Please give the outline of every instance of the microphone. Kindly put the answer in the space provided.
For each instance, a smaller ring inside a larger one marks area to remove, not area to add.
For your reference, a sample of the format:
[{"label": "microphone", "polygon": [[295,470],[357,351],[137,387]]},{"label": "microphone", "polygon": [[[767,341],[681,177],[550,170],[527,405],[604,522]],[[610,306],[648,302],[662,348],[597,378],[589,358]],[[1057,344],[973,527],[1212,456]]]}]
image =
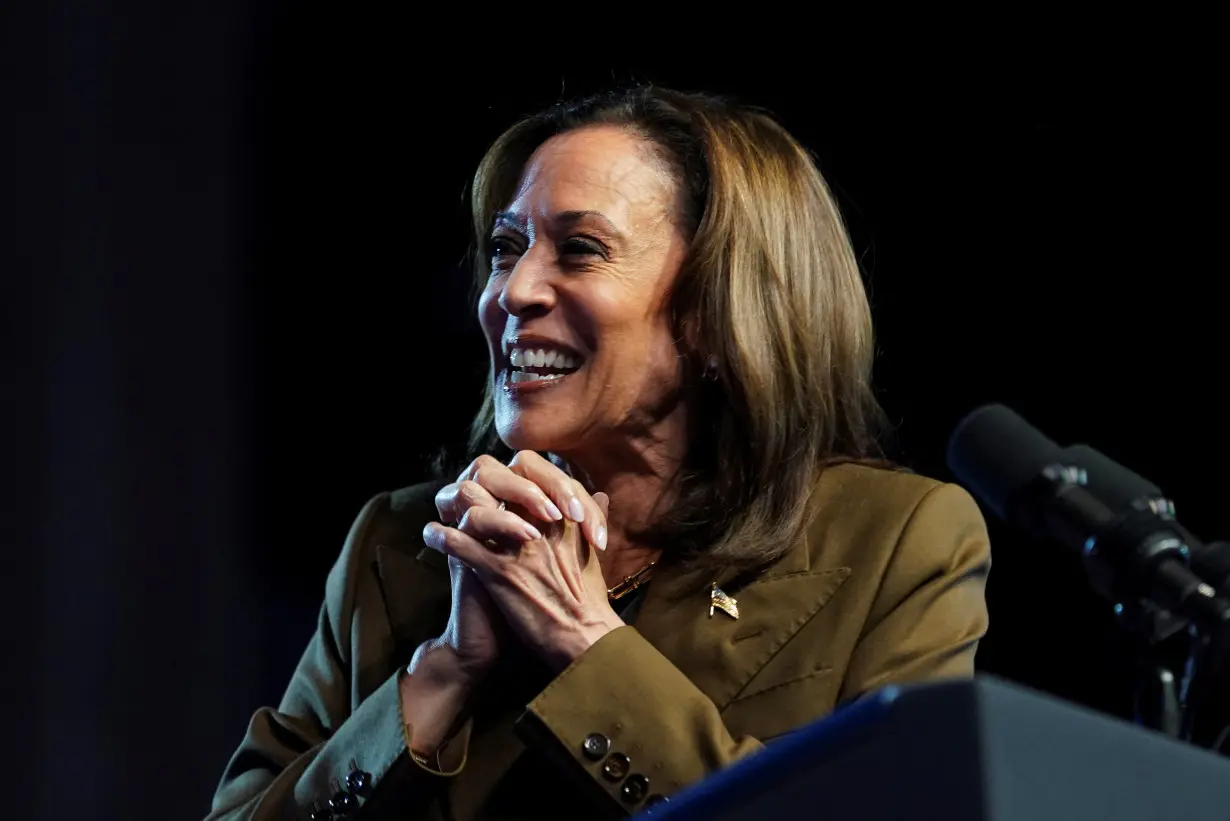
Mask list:
[{"label": "microphone", "polygon": [[1180,699],[1172,675],[1164,663],[1139,678],[1137,685],[1139,719],[1153,728],[1210,749],[1230,754],[1230,700],[1217,696],[1230,690],[1230,543],[1202,544],[1175,520],[1173,505],[1155,485],[1085,444],[1062,448],[1003,405],[987,405],[966,416],[950,437],[947,458],[950,469],[996,516],[1035,535],[1049,537],[1081,551],[1093,588],[1114,603],[1122,625],[1145,635],[1146,644],[1154,645],[1190,625],[1193,636]]},{"label": "microphone", "polygon": [[1215,632],[1230,621],[1230,602],[1188,566],[1189,557],[1200,556],[1203,564],[1213,569],[1221,565],[1220,552],[1211,560],[1206,548],[1173,520],[1173,507],[1152,484],[1085,445],[1061,448],[1008,407],[993,404],[977,409],[960,422],[950,438],[947,459],[951,471],[999,518],[1034,535],[1056,540],[1081,552],[1095,590],[1116,604],[1143,600]]}]

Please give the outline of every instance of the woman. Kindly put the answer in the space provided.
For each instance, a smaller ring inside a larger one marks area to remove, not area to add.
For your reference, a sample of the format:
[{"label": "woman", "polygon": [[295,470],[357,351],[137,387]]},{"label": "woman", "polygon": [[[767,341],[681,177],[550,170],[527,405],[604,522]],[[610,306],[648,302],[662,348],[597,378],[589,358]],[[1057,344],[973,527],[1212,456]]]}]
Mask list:
[{"label": "woman", "polygon": [[869,384],[873,348],[868,305],[848,239],[824,182],[807,152],[770,117],[710,98],[653,88],[553,108],[513,127],[492,146],[473,181],[473,215],[480,245],[478,316],[490,347],[491,375],[472,439],[477,457],[453,483],[420,485],[375,498],[362,511],[329,578],[319,626],[278,708],[258,710],[215,795],[212,818],[385,817],[412,818],[599,818],[636,812],[842,704],[888,683],[972,675],[975,647],[987,625],[983,591],[990,558],[984,525],[975,504],[961,489],[883,466],[875,445],[879,412]]}]

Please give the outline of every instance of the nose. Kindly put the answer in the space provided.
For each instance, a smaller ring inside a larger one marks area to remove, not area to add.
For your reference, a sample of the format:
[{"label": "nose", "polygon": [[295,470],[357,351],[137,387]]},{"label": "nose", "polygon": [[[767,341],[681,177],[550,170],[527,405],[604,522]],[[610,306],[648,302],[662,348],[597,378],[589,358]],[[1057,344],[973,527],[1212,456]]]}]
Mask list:
[{"label": "nose", "polygon": [[556,295],[550,281],[548,266],[539,260],[532,246],[519,260],[505,281],[497,302],[505,312],[513,316],[521,317],[528,314],[545,313],[554,306]]}]

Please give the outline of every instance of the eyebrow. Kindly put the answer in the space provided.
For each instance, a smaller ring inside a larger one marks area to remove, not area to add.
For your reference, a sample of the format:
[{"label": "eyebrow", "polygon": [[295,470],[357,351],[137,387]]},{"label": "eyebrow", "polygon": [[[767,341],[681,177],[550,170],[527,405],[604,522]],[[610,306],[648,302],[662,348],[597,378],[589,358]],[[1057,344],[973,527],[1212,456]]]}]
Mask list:
[{"label": "eyebrow", "polygon": [[[568,210],[551,215],[550,220],[556,223],[569,226],[577,223],[587,218],[597,218],[605,224],[605,229],[618,238],[622,239],[623,235],[606,215],[596,210]],[[527,228],[526,221],[524,217],[514,212],[504,211],[495,214],[494,221],[496,225],[505,224],[525,233]]]}]

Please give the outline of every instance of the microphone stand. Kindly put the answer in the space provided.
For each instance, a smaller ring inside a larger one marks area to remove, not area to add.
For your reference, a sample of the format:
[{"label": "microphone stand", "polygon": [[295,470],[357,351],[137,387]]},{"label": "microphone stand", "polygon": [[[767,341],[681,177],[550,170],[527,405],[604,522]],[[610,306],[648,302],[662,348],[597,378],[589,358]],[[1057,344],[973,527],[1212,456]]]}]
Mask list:
[{"label": "microphone stand", "polygon": [[1169,612],[1158,608],[1143,599],[1131,605],[1115,605],[1116,623],[1137,641],[1133,689],[1134,717],[1138,724],[1177,739],[1182,738],[1183,701],[1175,671],[1184,671],[1191,653],[1192,643],[1188,620],[1177,618]]},{"label": "microphone stand", "polygon": [[[1184,695],[1187,706],[1184,715],[1182,738],[1202,747],[1230,756],[1230,624],[1222,624],[1219,629],[1204,635],[1196,635],[1193,640]],[[1230,543],[1209,543],[1203,550],[1212,552],[1230,551]],[[1223,583],[1222,592],[1227,589]]]}]

